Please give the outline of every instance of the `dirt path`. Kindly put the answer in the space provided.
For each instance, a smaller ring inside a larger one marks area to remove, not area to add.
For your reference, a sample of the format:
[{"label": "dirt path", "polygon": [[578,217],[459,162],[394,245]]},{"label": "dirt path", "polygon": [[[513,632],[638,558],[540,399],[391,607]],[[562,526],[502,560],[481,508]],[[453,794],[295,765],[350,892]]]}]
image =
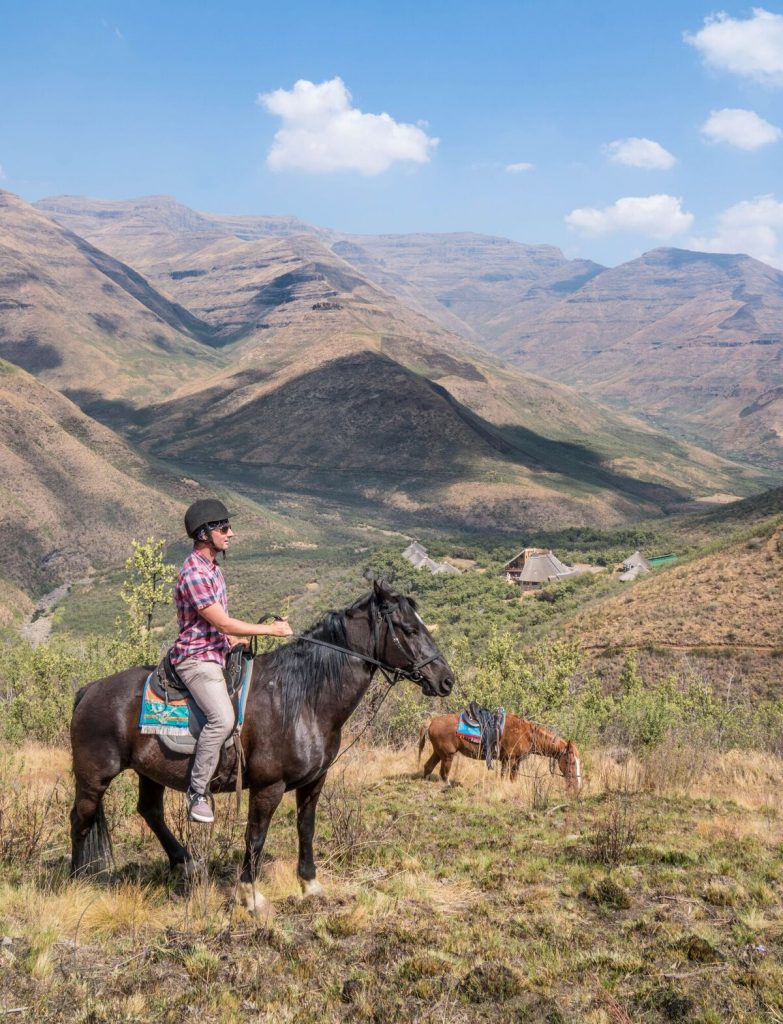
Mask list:
[{"label": "dirt path", "polygon": [[73,583],[65,583],[44,595],[40,598],[20,628],[20,632],[24,639],[34,647],[46,642],[50,638],[52,627],[52,621],[51,614],[58,602],[64,598],[70,591]]},{"label": "dirt path", "polygon": [[[624,651],[629,650],[639,651],[644,650],[654,651],[660,649],[683,651],[723,649],[766,653],[782,649],[780,644],[748,644],[737,642],[704,641],[687,644],[679,644],[663,641],[656,641],[642,644],[624,643],[616,645]],[[605,651],[615,645],[601,644],[593,644],[581,646],[584,651]]]}]

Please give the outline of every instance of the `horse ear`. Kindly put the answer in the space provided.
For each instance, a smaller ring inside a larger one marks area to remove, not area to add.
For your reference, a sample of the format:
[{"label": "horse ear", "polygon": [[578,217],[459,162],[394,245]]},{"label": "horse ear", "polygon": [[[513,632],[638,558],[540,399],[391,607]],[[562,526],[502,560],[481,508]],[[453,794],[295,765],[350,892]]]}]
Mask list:
[{"label": "horse ear", "polygon": [[383,600],[387,594],[385,579],[373,579],[373,587],[375,595],[379,600]]}]

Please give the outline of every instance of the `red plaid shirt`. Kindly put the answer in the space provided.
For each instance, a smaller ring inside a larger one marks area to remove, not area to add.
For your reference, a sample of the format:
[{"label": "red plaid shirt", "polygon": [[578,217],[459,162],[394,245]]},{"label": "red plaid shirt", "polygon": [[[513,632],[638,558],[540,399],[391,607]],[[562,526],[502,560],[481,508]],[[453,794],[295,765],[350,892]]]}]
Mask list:
[{"label": "red plaid shirt", "polygon": [[191,657],[224,665],[231,644],[226,635],[207,622],[200,614],[200,610],[217,603],[227,612],[227,593],[224,577],[217,564],[194,549],[184,562],[176,584],[175,597],[179,629],[179,635],[172,649],[171,660],[174,665]]}]

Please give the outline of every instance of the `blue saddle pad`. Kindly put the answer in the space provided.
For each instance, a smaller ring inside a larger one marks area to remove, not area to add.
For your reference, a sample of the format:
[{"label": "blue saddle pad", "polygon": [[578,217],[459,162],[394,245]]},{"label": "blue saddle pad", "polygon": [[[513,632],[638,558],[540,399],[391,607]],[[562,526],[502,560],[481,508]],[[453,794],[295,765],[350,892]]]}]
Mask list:
[{"label": "blue saddle pad", "polygon": [[481,727],[476,725],[469,724],[465,719],[464,713],[460,715],[457,727],[457,734],[473,742],[477,743],[481,743]]},{"label": "blue saddle pad", "polygon": [[[206,720],[201,710],[189,694],[182,698],[171,699],[167,702],[161,698],[153,691],[151,683],[154,672],[150,674],[144,683],[139,720],[139,728],[142,734],[156,735],[185,738],[198,736]],[[242,727],[253,664],[252,659],[248,659],[245,664],[238,694],[237,706],[237,727]]]}]

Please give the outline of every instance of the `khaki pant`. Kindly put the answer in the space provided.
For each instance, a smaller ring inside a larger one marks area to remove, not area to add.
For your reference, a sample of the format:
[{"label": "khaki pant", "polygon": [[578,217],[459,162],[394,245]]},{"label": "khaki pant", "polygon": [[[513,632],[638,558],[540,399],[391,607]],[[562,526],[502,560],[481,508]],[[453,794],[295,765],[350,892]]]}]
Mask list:
[{"label": "khaki pant", "polygon": [[232,731],[235,723],[235,714],[226,686],[221,665],[191,657],[178,664],[176,668],[207,720],[198,739],[191,774],[190,789],[202,795],[206,792],[217,767],[222,747]]}]

